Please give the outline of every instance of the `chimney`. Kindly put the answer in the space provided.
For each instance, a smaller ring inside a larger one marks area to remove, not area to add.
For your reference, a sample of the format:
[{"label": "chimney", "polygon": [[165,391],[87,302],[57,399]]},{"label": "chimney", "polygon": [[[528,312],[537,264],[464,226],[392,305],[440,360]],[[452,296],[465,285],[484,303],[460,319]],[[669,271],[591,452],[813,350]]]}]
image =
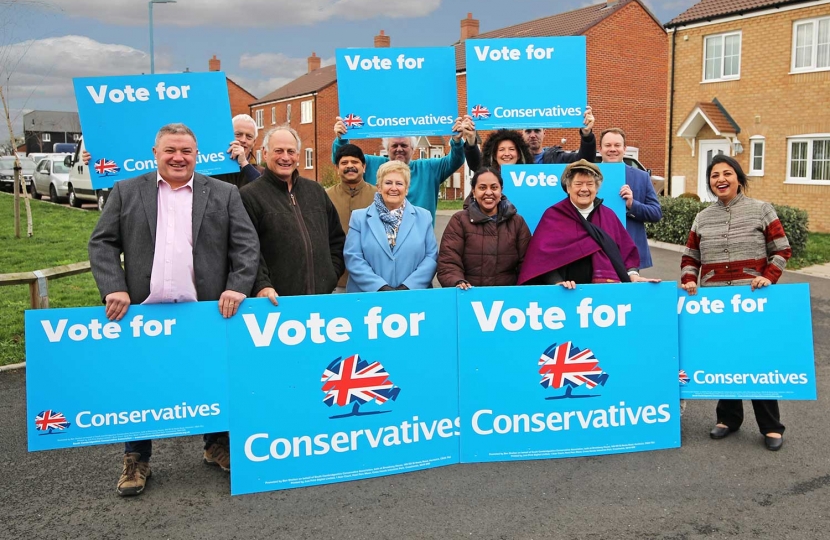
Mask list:
[{"label": "chimney", "polygon": [[471,38],[476,37],[479,33],[479,20],[473,18],[472,13],[468,13],[466,19],[462,19],[460,24],[461,26],[461,41]]},{"label": "chimney", "polygon": [[374,37],[374,47],[377,48],[385,47],[387,48],[391,46],[391,40],[390,36],[384,34],[384,30],[380,30],[380,34]]},{"label": "chimney", "polygon": [[216,72],[221,70],[220,67],[220,61],[221,60],[217,59],[216,55],[213,55],[212,59],[209,60],[209,71],[212,72]]},{"label": "chimney", "polygon": [[321,68],[321,58],[316,56],[316,52],[312,52],[312,55],[307,59],[308,63],[308,74],[315,70]]}]

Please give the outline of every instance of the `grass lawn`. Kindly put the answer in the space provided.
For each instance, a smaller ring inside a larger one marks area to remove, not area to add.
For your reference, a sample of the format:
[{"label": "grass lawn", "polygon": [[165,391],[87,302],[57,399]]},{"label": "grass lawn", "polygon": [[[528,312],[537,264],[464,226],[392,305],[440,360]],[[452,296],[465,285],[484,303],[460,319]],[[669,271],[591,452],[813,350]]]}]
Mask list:
[{"label": "grass lawn", "polygon": [[787,269],[794,270],[817,264],[822,264],[830,262],[830,234],[824,233],[809,233],[807,242],[806,251],[803,255],[797,258],[791,258],[788,262]]},{"label": "grass lawn", "polygon": [[439,200],[437,208],[439,210],[461,210],[464,200]]},{"label": "grass lawn", "polygon": [[[87,245],[92,230],[99,217],[99,212],[72,209],[41,201],[31,200],[34,235],[31,239],[26,237],[25,203],[21,200],[21,239],[14,239],[13,198],[10,194],[0,192],[0,274],[38,270],[88,260]],[[0,288],[0,365],[22,362],[25,358],[24,325],[24,310],[29,309],[29,290],[27,285],[16,285]],[[75,276],[49,281],[49,307],[70,307],[100,305],[100,300],[91,272]]]}]

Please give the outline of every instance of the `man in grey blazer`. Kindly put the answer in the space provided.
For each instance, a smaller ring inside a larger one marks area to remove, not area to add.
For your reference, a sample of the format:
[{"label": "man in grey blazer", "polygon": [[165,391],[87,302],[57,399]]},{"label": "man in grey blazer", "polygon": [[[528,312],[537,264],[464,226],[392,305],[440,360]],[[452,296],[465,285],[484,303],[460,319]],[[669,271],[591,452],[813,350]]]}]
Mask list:
[{"label": "man in grey blazer", "polygon": [[[110,320],[119,320],[124,317],[130,304],[218,300],[218,308],[224,317],[233,317],[241,303],[251,292],[259,264],[259,241],[236,187],[194,172],[198,152],[195,134],[184,124],[167,124],[158,131],[153,150],[158,166],[157,171],[116,183],[91,237],[88,248],[92,272]],[[116,490],[121,496],[141,494],[150,475],[149,461],[152,441],[126,442],[123,469]],[[227,433],[205,434],[204,460],[227,471],[231,468]]]}]

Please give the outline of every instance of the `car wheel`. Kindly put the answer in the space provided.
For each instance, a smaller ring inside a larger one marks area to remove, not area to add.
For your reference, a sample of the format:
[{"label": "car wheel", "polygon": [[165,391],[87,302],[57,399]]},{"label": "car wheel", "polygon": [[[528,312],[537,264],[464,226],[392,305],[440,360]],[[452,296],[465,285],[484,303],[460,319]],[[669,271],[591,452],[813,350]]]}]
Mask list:
[{"label": "car wheel", "polygon": [[55,188],[53,184],[50,184],[49,193],[49,197],[51,201],[51,202],[56,203],[60,202]]},{"label": "car wheel", "polygon": [[30,191],[31,197],[37,200],[41,200],[42,196],[37,190],[34,179],[30,185]]},{"label": "car wheel", "polygon": [[106,196],[104,191],[102,190],[97,190],[96,193],[96,197],[99,211],[103,211],[105,203],[106,203]]},{"label": "car wheel", "polygon": [[77,197],[74,191],[74,188],[70,186],[68,195],[69,197],[69,204],[73,207],[77,208],[81,208],[82,204],[82,203]]}]

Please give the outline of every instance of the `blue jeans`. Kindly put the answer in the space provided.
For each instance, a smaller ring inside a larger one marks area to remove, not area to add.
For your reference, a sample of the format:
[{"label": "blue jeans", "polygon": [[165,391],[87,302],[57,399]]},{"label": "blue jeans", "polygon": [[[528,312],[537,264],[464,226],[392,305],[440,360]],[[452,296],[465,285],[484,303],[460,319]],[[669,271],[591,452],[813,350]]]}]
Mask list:
[{"label": "blue jeans", "polygon": [[[148,462],[152,454],[152,440],[143,440],[139,441],[125,442],[125,453],[139,453],[140,455],[138,461],[144,462]],[[203,435],[204,445],[204,449],[206,449],[222,436],[228,437],[228,432],[220,432],[218,433],[211,433]]]}]

